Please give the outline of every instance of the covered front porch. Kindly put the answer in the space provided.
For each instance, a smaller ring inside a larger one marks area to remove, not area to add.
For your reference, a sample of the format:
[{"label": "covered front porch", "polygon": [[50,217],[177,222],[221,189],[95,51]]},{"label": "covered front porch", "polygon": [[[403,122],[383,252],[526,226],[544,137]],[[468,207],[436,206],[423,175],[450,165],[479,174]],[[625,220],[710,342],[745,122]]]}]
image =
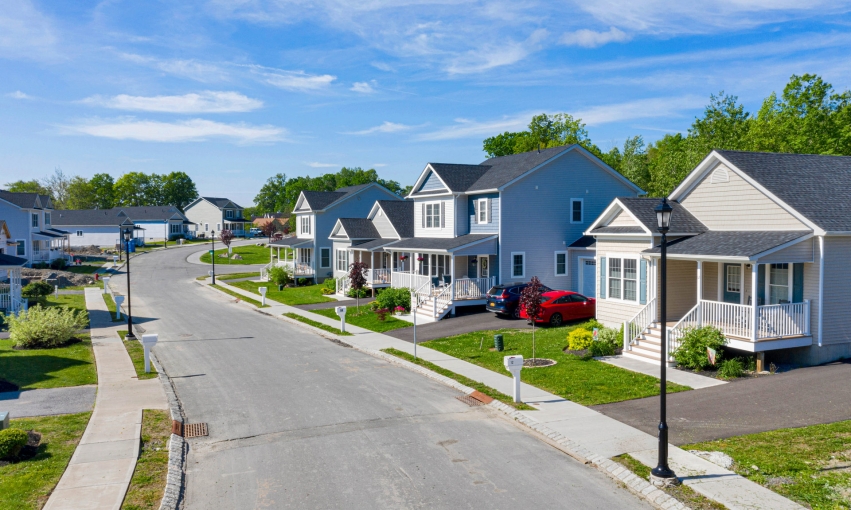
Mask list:
[{"label": "covered front porch", "polygon": [[270,253],[270,262],[261,268],[261,281],[268,281],[268,270],[275,266],[284,267],[289,271],[293,278],[310,278],[315,277],[313,239],[300,239],[296,237],[282,239],[273,241],[269,243]]},{"label": "covered front porch", "polygon": [[391,254],[383,250],[384,246],[394,241],[392,240],[378,239],[366,243],[351,246],[346,249],[341,248],[335,243],[335,252],[338,259],[334,261],[335,269],[335,285],[336,293],[342,296],[348,295],[350,288],[350,282],[348,276],[349,265],[356,262],[363,262],[367,268],[364,275],[366,280],[366,288],[371,290],[374,296],[377,289],[391,287]]},{"label": "covered front porch", "polygon": [[21,274],[21,268],[27,263],[26,259],[0,253],[0,312],[16,314],[21,311],[27,309],[28,303],[26,299],[22,297]]},{"label": "covered front porch", "polygon": [[55,229],[50,229],[32,233],[32,247],[31,262],[35,264],[42,263],[49,263],[55,259],[64,258],[68,258],[69,239],[68,232],[62,231]]}]

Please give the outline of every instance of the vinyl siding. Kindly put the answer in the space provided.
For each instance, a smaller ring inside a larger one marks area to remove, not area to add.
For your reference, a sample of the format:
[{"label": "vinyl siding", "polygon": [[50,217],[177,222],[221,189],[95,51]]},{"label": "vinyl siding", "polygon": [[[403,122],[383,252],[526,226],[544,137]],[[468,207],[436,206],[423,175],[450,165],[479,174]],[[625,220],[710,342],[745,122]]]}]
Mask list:
[{"label": "vinyl siding", "polygon": [[205,200],[202,200],[192,207],[187,209],[184,213],[188,220],[199,226],[198,233],[204,232],[203,228],[205,223],[210,224],[210,230],[214,230],[217,223],[224,224],[222,211],[217,207]]},{"label": "vinyl siding", "polygon": [[759,259],[757,263],[783,263],[806,262],[813,262],[815,248],[814,247],[815,239],[811,238]]},{"label": "vinyl siding", "polygon": [[[469,233],[499,233],[499,193],[491,193],[489,194],[472,195],[467,198],[467,220],[469,224]],[[476,216],[476,202],[483,198],[488,199],[488,202],[490,211],[488,223],[478,224]]]},{"label": "vinyl siding", "polygon": [[600,275],[601,268],[600,257],[606,257],[606,271],[608,271],[610,254],[616,254],[626,255],[633,254],[637,256],[642,251],[649,248],[649,236],[646,240],[638,241],[614,240],[610,241],[598,238],[596,248],[597,273],[595,279],[595,285],[597,300],[596,311],[597,319],[608,327],[619,328],[623,323],[636,315],[645,305],[625,301],[606,299],[600,299]]},{"label": "vinyl siding", "polygon": [[481,255],[490,254],[497,255],[498,244],[497,239],[493,240],[485,241],[464,249],[453,252],[458,255]]},{"label": "vinyl siding", "polygon": [[[349,271],[338,271],[336,268],[336,254],[337,250],[351,250],[350,242],[346,241],[347,242],[333,242],[331,246],[332,250],[331,255],[331,269],[333,273],[333,277],[342,277],[347,275]],[[350,263],[352,257],[350,255]],[[318,259],[317,264],[318,266]]]},{"label": "vinyl siding", "polygon": [[418,191],[427,191],[446,190],[445,186],[441,182],[434,172],[430,171],[423,184]]},{"label": "vinyl siding", "polygon": [[[510,252],[526,252],[526,277],[538,276],[544,284],[556,288],[562,287],[564,278],[554,276],[554,252],[567,250],[566,245],[579,238],[587,228],[617,196],[636,196],[635,190],[578,151],[570,151],[524,178],[505,188],[500,195],[501,218],[500,247],[500,274],[507,278],[510,273]],[[570,198],[580,198],[584,200],[583,223],[570,224]],[[523,214],[531,208],[539,212],[530,224],[529,214]],[[577,270],[572,264],[568,270],[570,275]]]},{"label": "vinyl siding", "polygon": [[[25,240],[25,258],[31,261],[32,251],[32,243],[30,223],[30,210],[22,210],[4,201],[0,201],[0,218],[6,221],[11,237],[11,241]],[[11,255],[16,256],[17,247],[9,247],[7,253]]]},{"label": "vinyl siding", "polygon": [[[463,214],[455,214],[455,235],[458,236],[465,235],[470,233],[470,221],[468,217]],[[464,207],[464,203],[469,199],[466,195],[462,195],[454,197],[454,206],[456,210],[463,211]]]},{"label": "vinyl siding", "polygon": [[694,216],[712,230],[732,231],[737,230],[810,230],[806,226],[734,172],[723,165],[719,165],[714,171],[719,168],[726,169],[729,177],[729,182],[711,183],[711,171],[703,179],[681,202]]},{"label": "vinyl siding", "polygon": [[[714,262],[702,262],[702,300],[721,301],[718,296],[719,263]],[[749,273],[743,277],[746,279],[750,277]]]},{"label": "vinyl siding", "polygon": [[[455,221],[455,201],[454,197],[439,197],[441,198],[421,199],[415,199],[414,210],[414,231],[415,237],[424,237],[447,238],[455,237],[453,221]],[[423,228],[423,205],[428,203],[442,203],[445,216],[442,222],[443,228]]]},{"label": "vinyl siding", "polygon": [[372,221],[381,238],[397,238],[398,236],[390,221],[381,209],[379,209]]},{"label": "vinyl siding", "polygon": [[[697,304],[697,263],[693,261],[667,259],[667,321],[678,321]],[[657,264],[657,288],[661,288],[661,267]]]},{"label": "vinyl siding", "polygon": [[[833,344],[851,342],[851,327],[849,327],[849,311],[851,311],[851,293],[849,289],[851,285],[851,237],[826,237],[824,242],[825,246],[824,291],[824,307],[823,318],[824,322],[823,335],[823,344]],[[817,324],[817,312],[813,312],[815,319],[812,324]],[[805,273],[805,291],[807,281]]]},{"label": "vinyl siding", "polygon": [[[69,237],[71,248],[80,247],[95,246],[107,248],[113,248],[118,245],[120,236],[119,226],[69,226],[63,225],[61,229],[70,232]],[[83,230],[83,236],[79,237],[76,234],[78,230]]]},{"label": "vinyl siding", "polygon": [[605,226],[630,226],[628,227],[642,226],[637,222],[627,213],[622,211]]}]

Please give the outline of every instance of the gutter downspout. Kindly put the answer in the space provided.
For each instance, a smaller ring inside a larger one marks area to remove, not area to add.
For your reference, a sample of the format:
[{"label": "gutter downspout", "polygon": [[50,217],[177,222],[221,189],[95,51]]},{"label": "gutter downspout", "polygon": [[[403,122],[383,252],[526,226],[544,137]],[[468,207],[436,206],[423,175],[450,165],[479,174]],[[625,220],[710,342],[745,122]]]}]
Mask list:
[{"label": "gutter downspout", "polygon": [[823,342],[823,306],[824,284],[824,237],[822,234],[819,238],[819,290],[818,313],[818,346],[821,347]]},{"label": "gutter downspout", "polygon": [[499,284],[502,284],[504,280],[503,273],[501,253],[502,253],[502,244],[503,240],[502,231],[503,224],[502,219],[503,204],[502,203],[502,190],[498,191],[499,209],[499,219],[498,234],[497,259],[498,281]]}]

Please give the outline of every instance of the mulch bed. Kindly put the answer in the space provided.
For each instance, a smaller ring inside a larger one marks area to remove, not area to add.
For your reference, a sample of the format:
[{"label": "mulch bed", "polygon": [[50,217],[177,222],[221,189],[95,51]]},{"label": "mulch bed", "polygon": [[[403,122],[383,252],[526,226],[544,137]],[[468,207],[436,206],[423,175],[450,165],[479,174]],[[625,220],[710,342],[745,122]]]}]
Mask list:
[{"label": "mulch bed", "polygon": [[19,390],[18,386],[10,382],[4,380],[0,380],[0,392],[15,392]]},{"label": "mulch bed", "polygon": [[42,436],[38,432],[31,430],[27,431],[28,439],[27,445],[23,446],[17,456],[0,459],[0,466],[3,466],[31,459],[37,455]]},{"label": "mulch bed", "polygon": [[555,365],[557,363],[555,360],[543,358],[529,358],[523,360],[523,368],[541,368]]},{"label": "mulch bed", "polygon": [[[580,357],[585,357],[590,355],[589,350],[571,350],[567,347],[562,350],[566,354],[571,354]],[[623,348],[616,348],[613,355],[621,355]]]}]

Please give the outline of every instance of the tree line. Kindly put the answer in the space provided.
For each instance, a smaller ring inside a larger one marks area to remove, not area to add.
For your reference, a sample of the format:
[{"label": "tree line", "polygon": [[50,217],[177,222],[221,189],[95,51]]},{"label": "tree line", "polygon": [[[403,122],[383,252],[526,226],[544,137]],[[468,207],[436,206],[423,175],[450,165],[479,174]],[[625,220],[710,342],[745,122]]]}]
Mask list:
[{"label": "tree line", "polygon": [[108,173],[98,173],[88,179],[78,175],[67,175],[60,169],[56,169],[53,175],[40,180],[21,180],[4,184],[7,190],[13,192],[28,192],[51,196],[55,209],[107,209],[115,207],[172,205],[182,209],[198,196],[195,184],[185,172],[173,172],[161,175],[155,173],[127,172],[116,180]]},{"label": "tree line", "polygon": [[838,155],[851,155],[851,91],[836,93],[831,85],[817,75],[805,74],[801,76],[793,75],[781,94],[771,93],[755,114],[746,111],[736,96],[724,94],[711,95],[702,117],[696,118],[686,134],[669,134],[650,144],[646,144],[641,134],[627,139],[622,148],[614,147],[605,153],[592,142],[582,121],[567,114],[537,115],[533,117],[526,131],[502,133],[484,140],[483,147],[489,158],[576,143],[588,150],[653,196],[666,196],[712,149]]}]

